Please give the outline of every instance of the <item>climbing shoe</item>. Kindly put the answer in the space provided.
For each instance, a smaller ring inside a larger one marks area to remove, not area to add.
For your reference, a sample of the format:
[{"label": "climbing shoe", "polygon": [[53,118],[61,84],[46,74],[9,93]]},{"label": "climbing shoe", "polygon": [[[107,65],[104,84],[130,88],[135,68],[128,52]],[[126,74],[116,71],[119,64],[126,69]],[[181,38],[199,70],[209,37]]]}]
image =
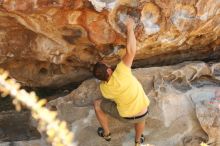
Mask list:
[{"label": "climbing shoe", "polygon": [[106,135],[104,135],[104,129],[101,127],[100,126],[97,130],[97,134],[101,137],[103,137],[106,141],[110,141],[111,139],[111,133],[110,133]]},{"label": "climbing shoe", "polygon": [[143,134],[142,133],[140,140],[141,141],[135,141],[135,146],[141,146],[141,144],[143,144],[145,140],[145,138]]}]

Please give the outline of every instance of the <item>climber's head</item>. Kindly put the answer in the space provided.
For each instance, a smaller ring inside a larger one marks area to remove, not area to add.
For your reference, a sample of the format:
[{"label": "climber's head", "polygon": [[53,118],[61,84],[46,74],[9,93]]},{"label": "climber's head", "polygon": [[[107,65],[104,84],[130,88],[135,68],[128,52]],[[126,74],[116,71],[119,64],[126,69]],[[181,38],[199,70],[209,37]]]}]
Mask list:
[{"label": "climber's head", "polygon": [[110,66],[109,66],[106,64],[102,62],[97,62],[94,67],[93,70],[93,75],[98,79],[104,81],[108,81],[113,72],[113,71]]}]

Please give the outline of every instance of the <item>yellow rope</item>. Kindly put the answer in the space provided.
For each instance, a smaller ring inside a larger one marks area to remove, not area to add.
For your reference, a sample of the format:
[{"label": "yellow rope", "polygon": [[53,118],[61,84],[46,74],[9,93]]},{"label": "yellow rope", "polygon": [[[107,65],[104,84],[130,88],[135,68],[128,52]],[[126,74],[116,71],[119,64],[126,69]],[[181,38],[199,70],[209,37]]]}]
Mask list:
[{"label": "yellow rope", "polygon": [[202,142],[200,145],[201,146],[209,146],[207,144]]},{"label": "yellow rope", "polygon": [[54,146],[72,146],[73,144],[72,145],[73,134],[67,129],[67,125],[65,121],[60,121],[57,117],[57,113],[53,111],[51,111],[44,107],[45,103],[46,105],[46,100],[44,99],[39,100],[35,93],[33,92],[29,93],[22,89],[20,89],[20,84],[15,81],[14,79],[10,79],[8,76],[8,72],[4,71],[5,70],[0,69],[0,92],[3,97],[9,95],[14,98],[13,103],[18,111],[20,111],[22,105],[25,106],[31,110],[33,118],[38,121],[38,129],[42,132],[46,132],[48,141]]}]

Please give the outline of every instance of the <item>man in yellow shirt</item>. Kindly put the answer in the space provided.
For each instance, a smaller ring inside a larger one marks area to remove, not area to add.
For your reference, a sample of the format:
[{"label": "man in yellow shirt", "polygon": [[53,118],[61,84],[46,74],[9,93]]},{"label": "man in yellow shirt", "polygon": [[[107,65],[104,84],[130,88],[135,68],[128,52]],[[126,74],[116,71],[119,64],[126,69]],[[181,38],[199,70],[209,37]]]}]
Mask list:
[{"label": "man in yellow shirt", "polygon": [[102,127],[98,127],[98,135],[104,138],[105,140],[110,141],[111,139],[111,134],[108,125],[108,120],[106,114],[108,114],[115,118],[120,120],[126,122],[134,123],[135,133],[135,142],[136,146],[141,144],[144,140],[143,132],[145,125],[145,119],[148,112],[148,107],[150,102],[144,91],[142,86],[136,78],[132,74],[131,69],[132,63],[136,53],[136,39],[134,33],[134,26],[135,24],[132,18],[128,18],[125,23],[127,28],[127,46],[126,53],[114,71],[111,67],[105,64],[106,63],[99,62],[94,66],[93,73],[96,78],[102,81],[100,84],[100,89],[102,94],[104,98],[95,100],[94,103],[94,107],[98,121]]}]

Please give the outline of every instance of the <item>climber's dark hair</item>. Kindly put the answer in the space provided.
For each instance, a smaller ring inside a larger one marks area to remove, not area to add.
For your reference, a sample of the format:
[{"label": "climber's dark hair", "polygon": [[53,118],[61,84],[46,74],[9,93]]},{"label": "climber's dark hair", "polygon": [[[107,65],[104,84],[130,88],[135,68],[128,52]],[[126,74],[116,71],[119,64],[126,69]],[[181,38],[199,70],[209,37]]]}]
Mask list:
[{"label": "climber's dark hair", "polygon": [[94,77],[98,79],[103,81],[107,81],[109,77],[109,75],[107,71],[108,68],[104,63],[98,62],[94,65],[93,72]]}]

